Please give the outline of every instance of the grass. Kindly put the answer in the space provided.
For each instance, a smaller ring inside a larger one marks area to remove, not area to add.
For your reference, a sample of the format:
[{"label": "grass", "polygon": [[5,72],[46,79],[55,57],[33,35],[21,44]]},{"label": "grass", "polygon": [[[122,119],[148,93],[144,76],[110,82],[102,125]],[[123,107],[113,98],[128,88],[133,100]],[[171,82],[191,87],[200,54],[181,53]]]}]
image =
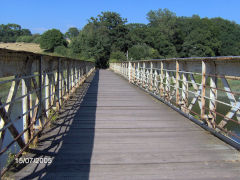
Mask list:
[{"label": "grass", "polygon": [[7,157],[7,162],[6,166],[7,166],[15,159],[15,155],[17,154],[11,152],[11,150],[9,150],[7,151],[8,159]]},{"label": "grass", "polygon": [[40,44],[30,43],[16,42],[18,43],[0,43],[0,48],[4,48],[13,50],[22,51],[27,51],[35,53],[41,53],[43,52],[39,45]]},{"label": "grass", "polygon": [[59,117],[59,115],[57,111],[53,109],[51,109],[49,113],[49,117],[51,118],[50,121],[50,127],[53,127],[54,125],[54,124]]},{"label": "grass", "polygon": [[54,52],[48,52],[41,49],[39,44],[33,43],[15,42],[17,43],[0,43],[0,48],[10,49],[11,50],[22,51],[26,51],[40,54],[52,56],[65,57],[73,59],[82,60],[86,61],[95,62],[95,60],[90,58],[91,59],[87,59],[77,56],[79,55],[68,55],[68,54],[65,56],[58,54]]}]

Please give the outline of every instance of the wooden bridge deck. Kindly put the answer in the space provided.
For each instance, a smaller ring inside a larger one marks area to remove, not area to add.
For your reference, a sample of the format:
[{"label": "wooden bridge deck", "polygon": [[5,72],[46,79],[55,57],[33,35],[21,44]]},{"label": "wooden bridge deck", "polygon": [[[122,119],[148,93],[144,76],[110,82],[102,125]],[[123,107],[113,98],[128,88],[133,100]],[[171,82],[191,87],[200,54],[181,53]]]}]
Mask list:
[{"label": "wooden bridge deck", "polygon": [[[18,179],[81,179],[85,180],[89,179],[106,180],[131,180],[135,179],[140,180],[180,179],[185,180],[199,179],[231,180],[240,178],[240,154],[239,152],[207,132],[197,125],[182,116],[167,106],[156,100],[136,87],[130,84],[121,77],[108,70],[99,70],[95,75],[92,81],[90,77],[83,87],[78,89],[76,93],[62,110],[58,120],[53,127],[46,130],[40,139],[38,149],[28,156],[36,158],[52,158],[53,162],[50,164],[29,164],[11,177]],[[82,97],[86,90],[86,96]]]}]

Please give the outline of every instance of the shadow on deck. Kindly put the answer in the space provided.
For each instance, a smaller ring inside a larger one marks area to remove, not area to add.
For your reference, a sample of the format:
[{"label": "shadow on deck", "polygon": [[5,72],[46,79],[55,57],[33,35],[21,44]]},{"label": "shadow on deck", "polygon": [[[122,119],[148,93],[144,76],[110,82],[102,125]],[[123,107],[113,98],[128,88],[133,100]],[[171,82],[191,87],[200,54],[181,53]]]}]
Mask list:
[{"label": "shadow on deck", "polygon": [[[68,172],[72,172],[74,177],[78,172],[78,178],[80,175],[82,180],[89,180],[90,165],[94,141],[95,125],[96,113],[98,90],[99,72],[97,71],[94,75],[90,76],[83,85],[83,87],[77,89],[77,90],[60,112],[59,118],[52,127],[42,133],[42,137],[39,141],[37,150],[32,150],[32,154],[29,156],[35,159],[38,158],[42,158],[46,160],[52,159],[52,163],[47,164],[43,163],[35,164],[33,163],[23,168],[28,168],[28,170],[21,173],[21,171],[15,174],[15,178],[20,179],[54,179],[54,174],[62,174],[62,178],[71,178]],[[67,171],[68,176],[63,175]]]}]

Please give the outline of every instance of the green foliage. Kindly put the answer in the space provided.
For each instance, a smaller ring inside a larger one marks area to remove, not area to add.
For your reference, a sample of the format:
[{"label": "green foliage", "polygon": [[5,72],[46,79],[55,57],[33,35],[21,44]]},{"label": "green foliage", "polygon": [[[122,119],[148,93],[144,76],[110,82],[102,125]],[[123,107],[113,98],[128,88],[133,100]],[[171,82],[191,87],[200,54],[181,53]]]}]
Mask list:
[{"label": "green foliage", "polygon": [[16,42],[17,38],[21,36],[31,36],[31,34],[30,30],[26,29],[22,29],[20,25],[16,24],[6,24],[8,25],[1,24],[0,27],[0,42]]},{"label": "green foliage", "polygon": [[144,24],[134,23],[126,24],[126,19],[122,18],[118,13],[112,12],[103,12],[95,18],[91,18],[86,26],[82,29],[77,37],[72,39],[70,46],[71,53],[87,59],[91,58],[95,59],[97,66],[102,67],[106,67],[109,59],[113,61],[119,60],[121,56],[129,50],[129,57],[136,60],[139,59],[185,57],[196,56],[200,57],[205,56],[240,55],[240,26],[232,22],[218,18],[211,19],[205,18],[201,18],[197,15],[193,15],[192,17],[177,17],[176,14],[166,9],[159,9],[154,11],[150,11],[146,16],[150,23],[146,25]]},{"label": "green foliage", "polygon": [[114,12],[103,12],[95,18],[93,17],[89,19],[88,23],[79,34],[77,38],[73,39],[69,47],[74,54],[78,53],[81,57],[90,58],[94,58],[98,67],[106,68],[108,65],[108,61],[110,57],[111,52],[121,51],[126,52],[127,51],[129,42],[128,37],[128,30],[125,24],[127,20],[122,18],[119,14]]},{"label": "green foliage", "polygon": [[147,34],[147,29],[148,29],[147,25],[143,24],[135,23],[129,23],[131,24],[127,24],[126,26],[129,32],[128,35],[129,41],[130,39],[129,47],[130,47],[137,44],[142,44],[146,42]]},{"label": "green foliage", "polygon": [[49,113],[50,121],[50,127],[54,127],[54,125],[56,121],[59,117],[59,115],[57,111],[52,109],[51,109]]},{"label": "green foliage", "polygon": [[41,38],[40,34],[34,34],[33,37],[33,41],[31,42],[38,44],[40,44],[40,40]]},{"label": "green foliage", "polygon": [[6,166],[8,166],[15,158],[16,153],[17,155],[17,147],[15,143],[14,145],[14,151],[13,149],[14,152],[11,151],[13,150],[9,149],[7,152],[7,162]]},{"label": "green foliage", "polygon": [[7,157],[8,155],[6,167],[7,166],[15,159],[15,154],[10,151],[7,151]]},{"label": "green foliage", "polygon": [[167,9],[157,9],[159,10],[151,11],[147,14],[147,18],[149,21],[149,23],[150,27],[154,27],[158,29],[159,32],[165,36],[171,41],[174,41],[174,36],[176,32],[176,26],[177,18],[176,14],[172,12]]},{"label": "green foliage", "polygon": [[71,29],[70,27],[66,33],[65,32],[65,37],[69,39],[72,39],[78,36],[79,32],[79,30],[75,27],[71,27]]},{"label": "green foliage", "polygon": [[[240,55],[240,25],[230,21],[219,18],[200,18],[197,14],[190,17],[179,17],[173,12],[167,9],[160,9],[156,10],[152,10],[147,13],[148,24],[133,23],[127,24],[127,20],[115,12],[103,12],[96,17],[91,17],[83,29],[79,30],[74,27],[70,28],[64,35],[58,30],[54,29],[45,32],[42,36],[38,35],[31,35],[30,31],[26,29],[21,29],[21,26],[14,24],[0,25],[0,41],[5,42],[15,42],[15,41],[39,43],[41,48],[51,52],[54,52],[60,55],[81,59],[95,61],[97,66],[103,68],[108,67],[108,61],[114,61],[125,60],[127,51],[129,52],[129,57],[136,60],[153,58],[154,59],[162,58],[185,57],[221,56]],[[70,43],[68,47],[65,38],[69,39]]]},{"label": "green foliage", "polygon": [[168,37],[168,36],[164,34],[160,31],[158,27],[150,27],[148,30],[147,34],[146,43],[155,49],[157,49],[159,53],[161,58],[163,58],[176,57],[177,55],[176,49],[174,45]]},{"label": "green foliage", "polygon": [[69,54],[68,50],[69,52],[68,48],[67,48],[64,46],[58,46],[54,48],[54,53],[64,56],[68,56]]},{"label": "green foliage", "polygon": [[126,61],[127,59],[126,54],[124,52],[118,51],[114,51],[116,52],[112,52],[110,56],[110,62],[111,62]]},{"label": "green foliage", "polygon": [[155,59],[159,58],[160,55],[159,55],[158,51],[145,44],[140,45],[139,43],[139,45],[135,45],[129,49],[129,58],[135,60],[142,60],[151,59]]},{"label": "green foliage", "polygon": [[215,19],[211,19],[211,21],[213,25],[216,38],[221,42],[220,46],[218,50],[218,54],[216,55],[227,56],[233,56],[240,55],[240,25],[236,24],[236,23],[225,20],[221,18],[213,18]]},{"label": "green foliage", "polygon": [[184,57],[200,57],[215,56],[215,54],[214,50],[216,49],[216,50],[220,47],[220,43],[213,35],[209,30],[204,30],[199,28],[192,31],[191,32],[185,39],[185,43],[184,41],[183,46]]},{"label": "green foliage", "polygon": [[49,30],[45,32],[41,35],[40,44],[40,46],[41,48],[51,52],[53,52],[55,47],[60,46],[67,46],[67,44],[66,40],[65,40],[63,35],[59,30],[55,29],[50,29],[52,30]]},{"label": "green foliage", "polygon": [[175,22],[176,18],[176,14],[165,8],[166,9],[160,9],[153,11],[148,12],[147,17],[147,18],[149,21],[151,26],[157,26],[169,24],[174,24],[173,20],[173,18]]},{"label": "green foliage", "polygon": [[33,36],[19,36],[16,41],[17,42],[21,42],[30,43],[34,40]]}]

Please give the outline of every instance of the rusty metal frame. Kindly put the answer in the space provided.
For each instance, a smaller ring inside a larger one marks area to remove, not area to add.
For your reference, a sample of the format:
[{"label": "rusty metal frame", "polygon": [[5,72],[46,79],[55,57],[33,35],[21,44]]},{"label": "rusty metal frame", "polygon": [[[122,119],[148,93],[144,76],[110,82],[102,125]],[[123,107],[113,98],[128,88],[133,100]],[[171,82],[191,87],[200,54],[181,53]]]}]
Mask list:
[{"label": "rusty metal frame", "polygon": [[[29,146],[38,134],[48,123],[51,117],[50,110],[58,111],[63,103],[68,99],[70,94],[74,92],[77,87],[85,81],[86,77],[90,75],[95,70],[95,64],[92,62],[77,60],[54,56],[50,56],[21,51],[17,51],[2,49],[0,49],[0,86],[11,82],[11,85],[5,102],[2,101],[0,96],[0,155],[4,154],[16,141],[20,148],[18,156],[24,151],[27,151]],[[13,110],[14,103],[20,100],[22,101],[22,114],[19,114],[14,120],[10,116]],[[4,147],[3,145],[5,134],[7,128],[13,137],[13,140]],[[18,132],[14,124],[17,121],[23,121],[23,131]],[[21,86],[22,92],[21,97],[18,97],[17,93]],[[1,171],[1,176],[5,173],[9,166]],[[7,77],[13,77],[9,79],[1,81],[1,78],[5,78]],[[33,94],[35,97],[35,102],[33,99]]]},{"label": "rusty metal frame", "polygon": [[[149,60],[133,61],[114,63],[110,63],[110,69],[111,69],[127,78],[132,83],[138,86],[160,98],[165,102],[178,109],[182,113],[188,116],[197,117],[199,122],[207,125],[207,127],[218,133],[234,141],[239,144],[240,140],[240,136],[226,128],[229,122],[234,122],[238,127],[240,123],[240,92],[233,91],[229,82],[234,81],[240,82],[240,56],[234,57],[219,57],[187,58],[175,58],[169,59]],[[216,109],[219,103],[223,106],[230,107],[230,110],[226,113],[220,112]],[[125,72],[130,67],[134,66],[137,62],[137,68],[132,68],[131,79],[128,74],[122,74],[123,70],[122,67],[125,67]],[[218,99],[218,91],[221,91],[225,96],[229,103]],[[198,112],[193,112],[193,107],[198,108]],[[221,80],[223,88],[218,85]],[[222,119],[217,122],[217,117]],[[196,76],[198,81],[202,81],[197,83]],[[235,139],[232,138],[233,135]]]}]

